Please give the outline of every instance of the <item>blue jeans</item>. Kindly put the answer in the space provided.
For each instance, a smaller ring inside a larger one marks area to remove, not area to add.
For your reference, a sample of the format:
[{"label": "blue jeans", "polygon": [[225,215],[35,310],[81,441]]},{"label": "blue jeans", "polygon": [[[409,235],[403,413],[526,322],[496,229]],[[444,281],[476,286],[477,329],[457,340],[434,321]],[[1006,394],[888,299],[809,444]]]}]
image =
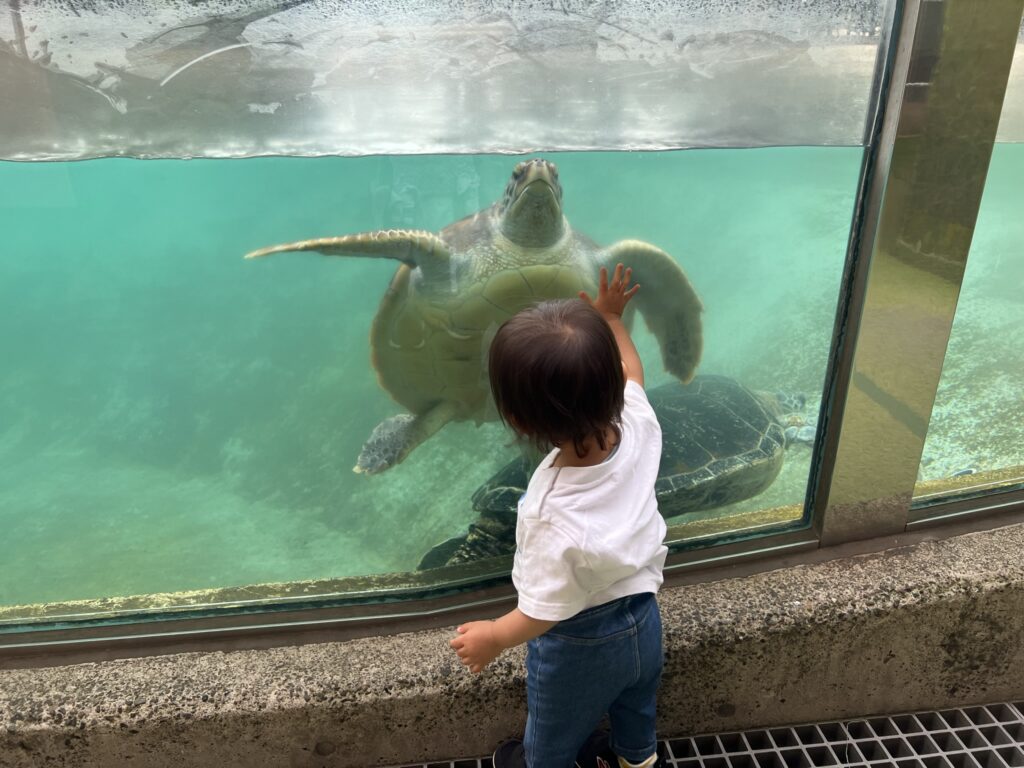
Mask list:
[{"label": "blue jeans", "polygon": [[611,724],[611,747],[615,753],[633,763],[641,762],[656,751],[656,694],[663,665],[661,620],[654,594],[646,593],[623,598],[585,610],[555,626],[546,633],[528,642],[527,659],[528,716],[524,744],[526,761],[528,768],[571,768],[579,749],[607,711]]}]

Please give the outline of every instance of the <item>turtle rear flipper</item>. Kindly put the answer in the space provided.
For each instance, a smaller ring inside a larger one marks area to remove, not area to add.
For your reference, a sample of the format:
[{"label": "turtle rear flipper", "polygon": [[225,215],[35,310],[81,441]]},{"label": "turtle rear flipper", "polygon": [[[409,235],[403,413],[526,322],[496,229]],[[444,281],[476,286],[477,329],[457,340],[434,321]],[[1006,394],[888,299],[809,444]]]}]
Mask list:
[{"label": "turtle rear flipper", "polygon": [[601,255],[603,265],[612,270],[618,262],[632,268],[633,278],[641,287],[633,301],[642,315],[648,327],[659,341],[665,368],[684,383],[691,381],[701,358],[703,342],[701,314],[703,306],[688,278],[676,262],[665,251],[640,240],[622,240],[606,248]]},{"label": "turtle rear flipper", "polygon": [[423,570],[472,562],[488,558],[514,555],[516,544],[515,540],[516,520],[515,514],[490,513],[486,511],[475,521],[469,525],[467,534],[449,539],[434,547],[425,554],[416,569]]},{"label": "turtle rear flipper", "polygon": [[459,536],[450,538],[440,544],[436,545],[422,557],[417,567],[417,570],[425,570],[443,567],[450,564],[449,562],[452,557],[466,541],[468,536],[466,534]]},{"label": "turtle rear flipper", "polygon": [[517,519],[518,501],[525,492],[533,468],[537,463],[531,450],[529,454],[518,457],[509,462],[472,495],[472,507],[479,517],[469,525],[467,534],[449,539],[433,548],[421,559],[418,570],[447,566],[476,561],[486,558],[513,554],[515,550],[515,534]]},{"label": "turtle rear flipper", "polygon": [[401,414],[389,418],[377,425],[362,448],[353,472],[369,474],[378,474],[403,461],[414,448],[427,439],[455,417],[456,408],[453,403],[441,403],[421,415]]}]

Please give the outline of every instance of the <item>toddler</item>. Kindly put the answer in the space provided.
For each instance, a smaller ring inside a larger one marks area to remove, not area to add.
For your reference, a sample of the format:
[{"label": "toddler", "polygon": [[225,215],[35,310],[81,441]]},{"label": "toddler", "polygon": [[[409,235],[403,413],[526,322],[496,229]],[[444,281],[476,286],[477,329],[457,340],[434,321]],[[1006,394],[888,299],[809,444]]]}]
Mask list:
[{"label": "toddler", "polygon": [[[578,755],[617,761],[622,768],[656,765],[655,701],[662,668],[661,622],[655,595],[663,579],[665,524],[657,508],[654,490],[661,455],[661,430],[644,392],[642,364],[621,316],[640,285],[629,286],[632,271],[618,264],[610,281],[602,267],[596,300],[581,292],[579,300],[552,301],[524,310],[502,325],[490,346],[488,375],[500,418],[517,433],[550,451],[533,474],[518,509],[513,579],[518,595],[518,607],[495,621],[473,621],[460,626],[451,644],[464,665],[476,674],[505,649],[526,642],[528,715],[524,739],[503,742],[494,753],[495,768],[571,768]],[[610,740],[594,728],[607,712],[611,725]]]}]

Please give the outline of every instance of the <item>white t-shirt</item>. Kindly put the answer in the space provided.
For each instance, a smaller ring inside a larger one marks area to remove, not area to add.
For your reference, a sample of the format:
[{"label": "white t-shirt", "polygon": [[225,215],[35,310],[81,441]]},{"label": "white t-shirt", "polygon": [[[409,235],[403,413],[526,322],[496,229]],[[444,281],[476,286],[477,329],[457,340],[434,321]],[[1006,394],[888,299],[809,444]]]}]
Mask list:
[{"label": "white t-shirt", "polygon": [[663,543],[667,527],[657,508],[654,488],[661,456],[661,429],[641,385],[627,380],[621,422],[621,437],[617,450],[602,463],[586,467],[551,467],[559,451],[551,451],[535,471],[518,508],[515,557],[512,578],[518,593],[518,608],[533,619],[562,621],[585,609],[633,594],[657,591],[663,580],[662,571],[668,549]]}]

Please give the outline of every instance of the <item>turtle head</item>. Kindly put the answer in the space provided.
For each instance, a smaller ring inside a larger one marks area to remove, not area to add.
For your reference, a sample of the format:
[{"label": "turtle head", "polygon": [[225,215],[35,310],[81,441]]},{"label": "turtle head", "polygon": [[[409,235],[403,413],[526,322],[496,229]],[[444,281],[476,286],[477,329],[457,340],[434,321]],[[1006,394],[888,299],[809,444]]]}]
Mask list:
[{"label": "turtle head", "polygon": [[555,165],[543,159],[534,159],[517,163],[497,210],[502,233],[515,244],[527,247],[547,247],[558,241],[564,232],[565,224],[562,211],[562,190]]}]

